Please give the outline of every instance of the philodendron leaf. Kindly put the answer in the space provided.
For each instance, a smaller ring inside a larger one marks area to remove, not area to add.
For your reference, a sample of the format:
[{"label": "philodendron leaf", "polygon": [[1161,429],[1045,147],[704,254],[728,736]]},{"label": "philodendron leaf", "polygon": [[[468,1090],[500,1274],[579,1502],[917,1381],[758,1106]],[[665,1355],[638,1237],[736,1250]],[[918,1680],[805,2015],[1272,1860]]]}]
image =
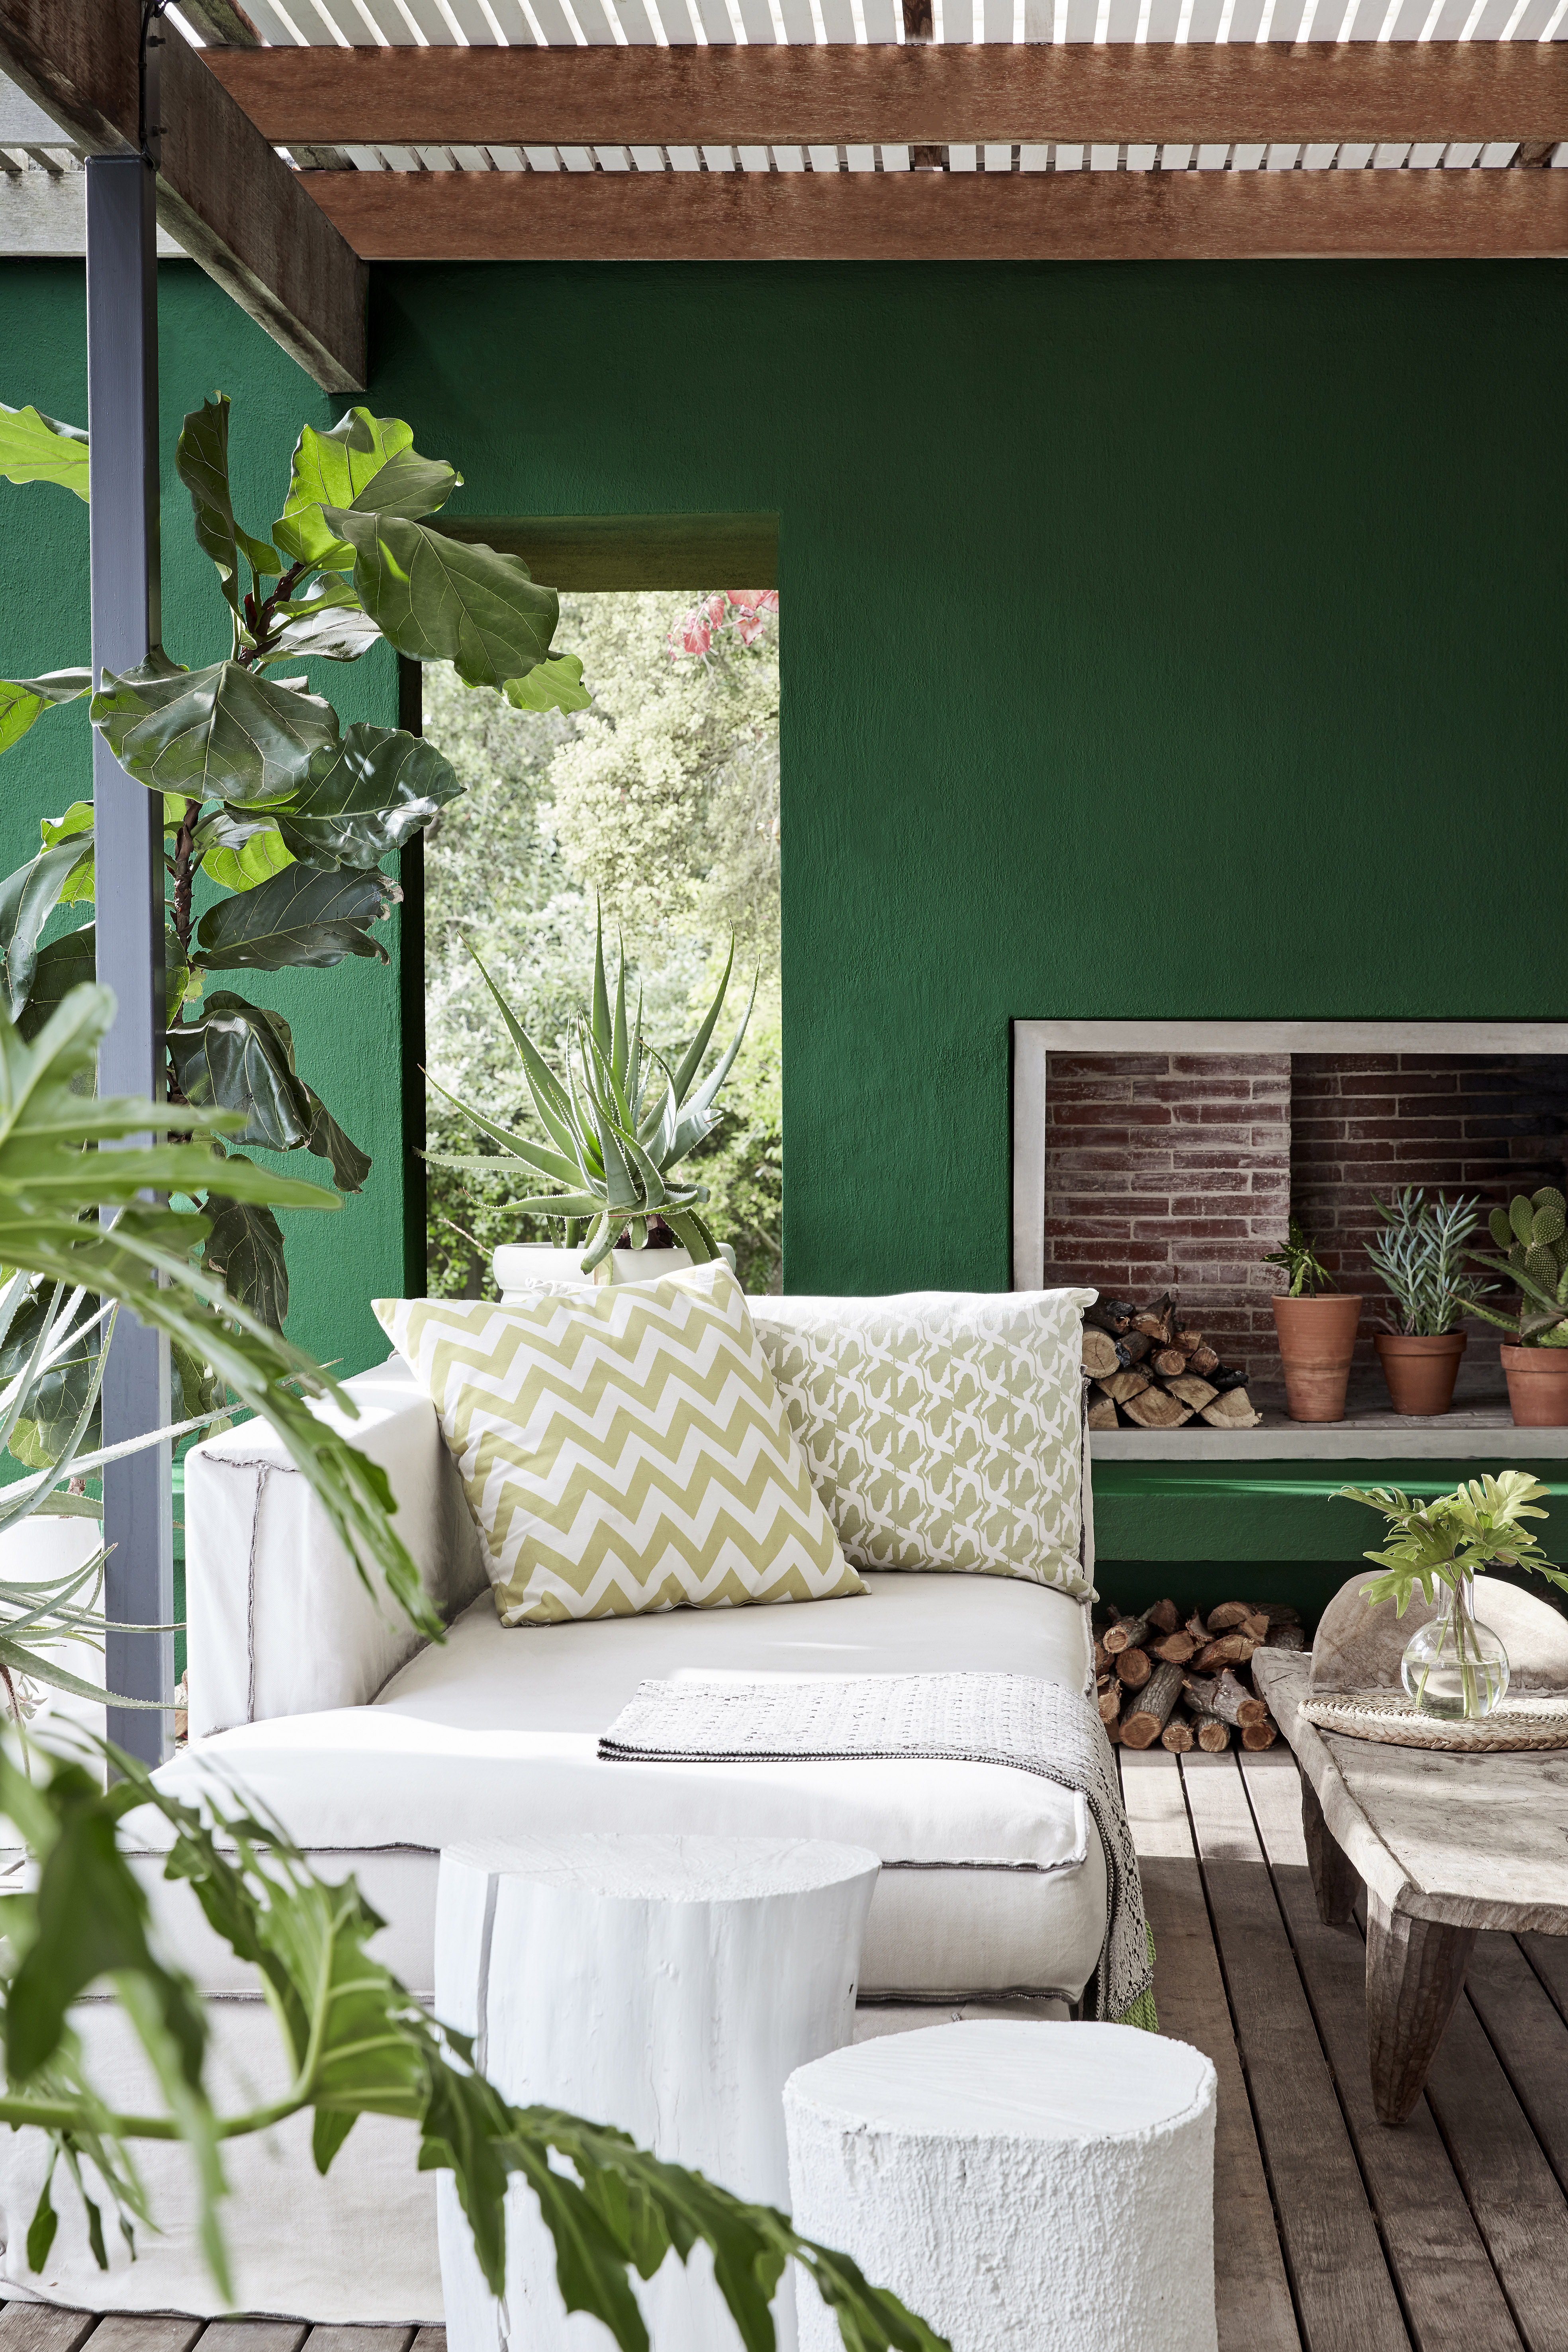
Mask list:
[{"label": "philodendron leaf", "polygon": [[403,731],[356,723],[348,729],[340,746],[317,754],[303,783],[279,819],[283,839],[297,856],[368,869],[428,824],[443,805],[460,795],[463,789],[447,760],[429,742]]},{"label": "philodendron leaf", "polygon": [[[282,1232],[273,1213],[264,1205],[240,1202],[214,1191],[208,1196],[205,1211],[212,1222],[202,1260],[204,1267],[222,1279],[230,1295],[275,1331],[281,1333],[289,1307],[289,1286]],[[242,1153],[233,1157],[247,1167],[253,1165]]]},{"label": "philodendron leaf", "polygon": [[120,677],[105,672],[103,690],[91,702],[92,719],[129,773],[152,789],[247,806],[274,804],[289,797],[316,751],[338,741],[339,720],[325,702],[227,660],[192,673],[178,669],[157,651],[145,663]]},{"label": "philodendron leaf", "polygon": [[71,701],[90,691],[92,680],[91,669],[67,668],[30,679],[0,680],[0,753],[6,750],[24,736],[46,709]]},{"label": "philodendron leaf", "polygon": [[383,919],[402,897],[400,888],[377,871],[326,869],[300,862],[258,887],[221,902],[204,916],[197,933],[200,952],[192,961],[207,970],[279,970],[295,966],[327,967],[352,954],[388,961],[385,949],[369,936],[367,925]]},{"label": "philodendron leaf", "polygon": [[353,586],[337,574],[329,573],[313,583],[310,593],[277,605],[276,612],[286,617],[283,628],[273,637],[263,658],[268,661],[317,657],[349,662],[356,659],[381,638],[378,627],[364,612]]},{"label": "philodendron leaf", "polygon": [[205,872],[224,888],[241,893],[258,886],[293,863],[293,854],[279,833],[276,815],[268,811],[244,815],[224,806],[203,820],[193,835],[193,843]]},{"label": "philodendron leaf", "polygon": [[38,954],[38,936],[57,904],[71,874],[91,852],[77,837],[40,853],[38,856],[0,882],[0,965],[4,969],[7,1010],[13,1022],[18,1018],[32,988]]},{"label": "philodendron leaf", "polygon": [[423,661],[449,660],[468,685],[498,687],[522,678],[548,657],[559,612],[556,592],[535,584],[523,561],[479,543],[462,542],[409,520],[331,508],[326,519],[354,550],[353,580],[364,608],[401,655]]},{"label": "philodendron leaf", "polygon": [[415,517],[437,511],[462,478],[443,461],[424,460],[412,449],[412,428],[398,419],[378,419],[363,407],[355,407],[325,434],[305,426],[295,449],[289,499],[272,535],[278,545],[297,561],[317,568],[345,572],[353,564],[353,551],[324,520],[324,509],[336,507]]},{"label": "philodendron leaf", "polygon": [[31,405],[13,409],[0,402],[0,478],[19,485],[34,481],[50,482],[67,488],[85,503],[89,498],[89,453],[87,434],[80,429],[46,416]]},{"label": "philodendron leaf", "polygon": [[594,697],[583,683],[584,664],[578,656],[552,656],[538,663],[525,677],[506,681],[502,689],[508,701],[519,710],[533,711],[555,709],[567,713],[589,708]]},{"label": "philodendron leaf", "polygon": [[231,500],[227,449],[230,404],[226,395],[219,392],[198,410],[186,414],[177,446],[176,467],[192,498],[196,541],[216,567],[225,598],[237,614],[240,604],[239,559],[242,555],[258,576],[279,576],[285,566],[269,543],[255,540],[236,523]]}]

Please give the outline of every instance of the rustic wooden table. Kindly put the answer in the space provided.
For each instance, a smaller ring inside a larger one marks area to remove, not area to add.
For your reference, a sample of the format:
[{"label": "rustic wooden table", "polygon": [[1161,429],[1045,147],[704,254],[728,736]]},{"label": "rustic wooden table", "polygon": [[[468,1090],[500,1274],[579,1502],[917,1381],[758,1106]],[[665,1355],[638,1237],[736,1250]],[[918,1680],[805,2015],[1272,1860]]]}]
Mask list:
[{"label": "rustic wooden table", "polygon": [[1301,1768],[1303,1825],[1320,1916],[1329,1925],[1350,1921],[1361,1881],[1366,1895],[1366,2005],[1373,2101],[1381,2122],[1404,2123],[1420,2097],[1433,2056],[1458,2000],[1477,1935],[1486,1929],[1568,1936],[1568,1751],[1468,1754],[1404,1748],[1321,1731],[1300,1712],[1310,1686],[1311,1661],[1295,1654],[1259,1652],[1252,1661],[1255,1676]]}]

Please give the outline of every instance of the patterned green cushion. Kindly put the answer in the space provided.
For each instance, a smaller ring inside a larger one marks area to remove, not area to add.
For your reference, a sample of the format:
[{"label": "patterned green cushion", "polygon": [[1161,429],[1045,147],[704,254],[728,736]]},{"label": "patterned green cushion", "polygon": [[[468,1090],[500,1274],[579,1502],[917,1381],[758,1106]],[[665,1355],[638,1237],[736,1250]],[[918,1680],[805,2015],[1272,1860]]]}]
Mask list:
[{"label": "patterned green cushion", "polygon": [[1081,1596],[1089,1591],[1092,1562],[1083,1543],[1081,1311],[1097,1294],[1073,1290],[1002,1294],[918,1293],[879,1299],[770,1297],[750,1300],[760,1339],[817,1488],[849,1559],[864,1570],[944,1569],[1020,1577]]},{"label": "patterned green cushion", "polygon": [[432,1398],[486,1544],[501,1622],[512,1625],[705,1606],[826,1598],[867,1590],[844,1558],[790,1428],[735,1277],[720,1263],[677,1278],[575,1290],[516,1306],[450,1300],[374,1302],[378,1318]]}]

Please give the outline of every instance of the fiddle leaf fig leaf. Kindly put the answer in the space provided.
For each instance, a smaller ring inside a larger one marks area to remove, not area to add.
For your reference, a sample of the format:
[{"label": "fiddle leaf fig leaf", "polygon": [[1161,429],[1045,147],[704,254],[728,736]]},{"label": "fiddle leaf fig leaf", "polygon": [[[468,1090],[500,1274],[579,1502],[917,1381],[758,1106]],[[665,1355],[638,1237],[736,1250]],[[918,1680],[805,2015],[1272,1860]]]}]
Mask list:
[{"label": "fiddle leaf fig leaf", "polygon": [[86,857],[90,864],[90,845],[85,851],[79,836],[47,850],[0,882],[0,965],[3,969],[9,1019],[16,1022],[27,1001],[35,977],[40,932],[59,900],[68,878]]},{"label": "fiddle leaf fig leaf", "polygon": [[372,646],[380,642],[381,631],[365,613],[353,586],[339,575],[328,573],[313,583],[310,594],[280,604],[275,610],[287,619],[261,658],[266,661],[318,657],[347,662],[357,659]]},{"label": "fiddle leaf fig leaf", "polygon": [[243,892],[261,884],[293,862],[294,854],[283,840],[275,815],[266,811],[244,815],[224,806],[203,820],[193,835],[193,846],[207,877],[231,891]]},{"label": "fiddle leaf fig leaf", "polygon": [[463,791],[449,762],[431,743],[405,732],[356,723],[347,730],[340,746],[318,753],[301,787],[279,819],[283,839],[298,857],[369,869],[429,823],[442,806]]},{"label": "fiddle leaf fig leaf", "polygon": [[16,1024],[23,1040],[31,1043],[74,988],[95,980],[96,965],[95,926],[90,924],[53,940],[37,952],[30,991]]},{"label": "fiddle leaf fig leaf", "polygon": [[412,429],[400,420],[375,418],[366,408],[355,407],[325,434],[305,426],[295,449],[289,499],[272,537],[293,559],[314,568],[345,572],[353,565],[353,552],[325,519],[325,509],[341,508],[417,518],[437,510],[463,478],[446,462],[423,459],[412,448]]},{"label": "fiddle leaf fig leaf", "polygon": [[[211,1222],[202,1260],[204,1268],[222,1280],[230,1296],[277,1333],[281,1333],[289,1307],[289,1286],[283,1235],[276,1216],[265,1204],[237,1200],[215,1190],[207,1195],[205,1213]],[[243,1153],[234,1155],[227,1165],[254,1166]]]},{"label": "fiddle leaf fig leaf", "polygon": [[227,449],[230,410],[228,396],[220,393],[185,417],[177,446],[176,468],[192,499],[196,541],[216,567],[224,596],[237,615],[240,606],[239,559],[242,555],[258,577],[279,576],[286,566],[269,543],[255,540],[237,524],[232,509]]},{"label": "fiddle leaf fig leaf", "polygon": [[506,681],[502,689],[508,702],[520,710],[533,711],[555,709],[566,713],[587,709],[593,701],[592,692],[583,684],[584,666],[580,656],[557,655],[543,659],[523,677]]},{"label": "fiddle leaf fig leaf", "polygon": [[351,1193],[361,1191],[373,1164],[371,1157],[357,1147],[335,1121],[313,1089],[304,1087],[311,1107],[311,1124],[308,1142],[310,1152],[330,1162],[339,1190]]},{"label": "fiddle leaf fig leaf", "polygon": [[378,872],[324,868],[302,863],[292,865],[259,887],[222,901],[204,915],[197,932],[199,952],[192,961],[206,970],[324,968],[354,954],[388,961],[385,949],[369,935],[368,925],[384,919],[402,896],[401,889]]},{"label": "fiddle leaf fig leaf", "polygon": [[324,701],[228,660],[186,673],[156,651],[146,662],[120,677],[105,672],[103,689],[91,702],[91,718],[130,774],[152,789],[249,807],[274,804],[289,798],[316,751],[339,740],[338,717]]},{"label": "fiddle leaf fig leaf", "polygon": [[200,1019],[177,1024],[168,1034],[168,1047],[180,1088],[189,1103],[240,1112],[245,1124],[230,1131],[229,1140],[280,1151],[295,1149],[308,1141],[312,1118],[307,1092],[296,1074],[291,1033],[282,1017],[226,991],[216,991],[205,1000]]},{"label": "fiddle leaf fig leaf", "polygon": [[85,503],[89,498],[89,450],[87,432],[42,415],[36,407],[27,405],[14,409],[0,402],[0,478],[18,485],[41,480],[67,488]]},{"label": "fiddle leaf fig leaf", "polygon": [[92,674],[89,668],[67,668],[30,679],[0,680],[0,753],[8,749],[26,732],[46,709],[74,700],[91,690]]},{"label": "fiddle leaf fig leaf", "polygon": [[91,833],[94,820],[93,803],[89,800],[73,802],[58,819],[44,818],[40,820],[40,834],[45,848],[57,846],[66,839]]},{"label": "fiddle leaf fig leaf", "polygon": [[555,591],[535,584],[523,560],[480,544],[454,540],[415,520],[337,508],[325,510],[330,526],[353,546],[354,583],[365,610],[400,654],[422,661],[450,660],[467,685],[499,687],[522,678],[548,658],[560,608]]}]

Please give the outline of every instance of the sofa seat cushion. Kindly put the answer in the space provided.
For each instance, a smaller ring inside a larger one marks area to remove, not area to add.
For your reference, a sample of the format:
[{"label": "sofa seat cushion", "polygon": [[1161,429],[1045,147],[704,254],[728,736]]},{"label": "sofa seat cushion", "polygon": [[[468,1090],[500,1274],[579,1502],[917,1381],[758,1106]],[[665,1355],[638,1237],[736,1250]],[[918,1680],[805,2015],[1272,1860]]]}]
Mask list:
[{"label": "sofa seat cushion", "polygon": [[[487,1596],[393,1678],[374,1705],[245,1725],[195,1744],[159,1776],[184,1793],[216,1769],[271,1809],[329,1876],[352,1867],[393,1929],[383,1951],[415,1990],[430,1990],[436,1853],[444,1845],[528,1829],[816,1836],[870,1846],[885,1863],[868,1927],[862,1994],[931,1998],[1018,1990],[1078,1996],[1097,1958],[1107,1918],[1104,1855],[1081,1798],[1027,1773],[987,1764],[925,1760],[658,1765],[601,1762],[596,1740],[644,1679],[720,1673],[806,1675],[977,1670],[1030,1673],[1082,1690],[1090,1664],[1083,1607],[1046,1587],[960,1575],[873,1573],[865,1596],[806,1606],[667,1613],[526,1631],[502,1628]],[[229,1965],[216,1948],[192,1959],[210,1990]]]}]

